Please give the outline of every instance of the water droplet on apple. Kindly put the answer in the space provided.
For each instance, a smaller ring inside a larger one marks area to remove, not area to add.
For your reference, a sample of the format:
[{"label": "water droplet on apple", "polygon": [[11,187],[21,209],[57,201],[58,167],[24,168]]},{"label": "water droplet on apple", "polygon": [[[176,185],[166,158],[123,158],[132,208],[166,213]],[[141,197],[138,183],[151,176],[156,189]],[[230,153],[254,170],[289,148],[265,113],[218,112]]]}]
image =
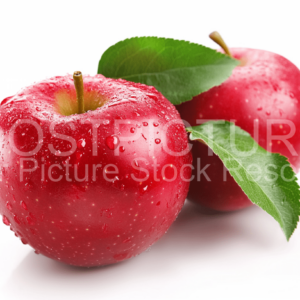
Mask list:
[{"label": "water droplet on apple", "polygon": [[148,123],[147,122],[143,122],[143,126],[146,126],[144,127],[148,126]]},{"label": "water droplet on apple", "polygon": [[155,143],[158,144],[160,144],[161,140],[159,139],[155,139]]},{"label": "water droplet on apple", "polygon": [[17,224],[21,224],[21,222],[17,216],[18,215],[14,215],[14,220]]},{"label": "water droplet on apple", "polygon": [[85,139],[81,138],[83,139],[78,140],[77,142],[77,146],[79,149],[83,149],[85,147],[86,143]]},{"label": "water droplet on apple", "polygon": [[9,219],[5,216],[3,214],[3,222],[6,226],[10,226],[11,223],[10,223]]},{"label": "water droplet on apple", "polygon": [[279,90],[279,86],[276,84],[274,84],[273,87],[274,91],[278,91]]},{"label": "water droplet on apple", "polygon": [[135,159],[133,160],[133,164],[137,167],[139,167],[138,161]]},{"label": "water droplet on apple", "polygon": [[68,157],[62,162],[65,167],[68,163],[69,164],[71,157]]},{"label": "water droplet on apple", "polygon": [[125,150],[124,146],[120,146],[119,148],[120,152],[124,152]]},{"label": "water droplet on apple", "polygon": [[123,243],[127,243],[131,241],[131,238],[129,237],[127,238],[124,240],[123,239]]},{"label": "water droplet on apple", "polygon": [[111,122],[108,120],[104,120],[103,123],[105,125],[107,125]]},{"label": "water droplet on apple", "polygon": [[257,111],[261,111],[262,110],[262,106],[258,106],[257,109]]},{"label": "water droplet on apple", "polygon": [[13,210],[12,209],[12,206],[9,201],[8,203],[7,201],[6,206],[9,211]]},{"label": "water droplet on apple", "polygon": [[289,92],[290,99],[291,97],[293,99],[295,97],[293,92]]},{"label": "water droplet on apple", "polygon": [[155,122],[153,123],[154,127],[158,127],[159,125],[159,123]]},{"label": "water droplet on apple", "polygon": [[27,216],[26,219],[29,225],[33,226],[34,224],[35,226],[35,223],[33,219],[29,216]]},{"label": "water droplet on apple", "polygon": [[132,133],[134,133],[136,129],[133,127],[130,129],[131,134]]},{"label": "water droplet on apple", "polygon": [[55,150],[55,155],[58,156],[60,156],[61,152],[62,151],[58,150],[56,152]]},{"label": "water droplet on apple", "polygon": [[157,99],[159,98],[155,95],[150,93],[145,94],[150,98],[154,100],[155,101],[159,100]]},{"label": "water droplet on apple", "polygon": [[266,111],[266,115],[269,116],[271,115],[271,112],[270,111]]},{"label": "water droplet on apple", "polygon": [[28,243],[28,241],[26,239],[22,238],[21,237],[21,242],[25,245],[29,244]]},{"label": "water droplet on apple", "polygon": [[143,195],[147,192],[148,188],[148,184],[147,186],[141,187],[139,191],[141,195]]},{"label": "water droplet on apple", "polygon": [[118,137],[113,135],[107,137],[106,138],[105,142],[108,148],[112,150],[116,149],[116,148],[119,144],[120,142]]},{"label": "water droplet on apple", "polygon": [[113,258],[116,260],[114,261],[118,261],[118,262],[129,258],[131,257],[129,253],[125,252],[126,253],[119,253],[114,255]]},{"label": "water droplet on apple", "polygon": [[21,201],[20,204],[24,210],[28,210],[26,203],[23,201]]}]

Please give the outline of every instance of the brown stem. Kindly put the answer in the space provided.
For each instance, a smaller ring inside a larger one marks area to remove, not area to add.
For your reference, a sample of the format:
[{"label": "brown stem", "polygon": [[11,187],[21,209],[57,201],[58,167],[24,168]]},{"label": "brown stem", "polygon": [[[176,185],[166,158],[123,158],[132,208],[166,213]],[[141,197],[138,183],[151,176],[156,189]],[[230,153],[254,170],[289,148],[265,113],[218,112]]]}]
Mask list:
[{"label": "brown stem", "polygon": [[85,112],[84,109],[84,90],[82,73],[80,71],[76,71],[73,75],[74,85],[76,90],[78,109],[78,114],[81,114]]},{"label": "brown stem", "polygon": [[217,31],[212,32],[209,36],[209,37],[221,47],[228,56],[232,57],[232,56],[229,49],[221,36]]}]

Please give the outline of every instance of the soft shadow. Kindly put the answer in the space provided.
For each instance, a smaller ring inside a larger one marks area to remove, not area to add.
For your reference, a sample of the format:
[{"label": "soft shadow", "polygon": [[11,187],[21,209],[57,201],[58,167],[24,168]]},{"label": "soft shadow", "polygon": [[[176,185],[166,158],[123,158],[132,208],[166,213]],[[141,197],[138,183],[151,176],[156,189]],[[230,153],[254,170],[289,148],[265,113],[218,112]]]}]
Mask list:
[{"label": "soft shadow", "polygon": [[[255,206],[239,211],[223,213],[224,212],[217,212],[200,207],[198,205],[188,202],[184,207],[182,211],[168,232],[158,244],[154,246],[160,252],[164,247],[176,249],[173,251],[184,251],[185,255],[204,252],[208,250],[218,249],[225,245],[229,246],[233,243],[247,244],[253,247],[266,248],[273,247],[275,243],[279,242],[277,237],[272,236],[268,227],[271,225],[273,231],[274,227],[280,231],[276,226],[278,226],[274,220],[259,208]],[[283,234],[280,242],[285,240]]]},{"label": "soft shadow", "polygon": [[[113,265],[88,269],[69,266],[49,259],[40,255],[36,255],[33,251],[24,259],[14,271],[2,291],[7,299],[19,299],[20,291],[23,299],[32,299],[32,295],[47,299],[67,299],[71,296],[72,300],[86,298],[90,295],[100,294],[97,299],[113,296],[120,289],[127,290],[137,285],[143,286],[153,279],[167,277],[172,271],[176,272],[179,265],[183,266],[193,260],[197,260],[199,264],[212,261],[221,257],[226,249],[237,249],[242,252],[245,247],[255,247],[267,249],[283,242],[268,231],[268,225],[264,232],[262,223],[266,221],[266,214],[256,207],[251,207],[243,211],[231,213],[209,213],[191,203],[187,203],[167,234],[148,251],[133,259]],[[275,220],[269,220],[271,225]],[[269,229],[274,230],[273,225]]]}]

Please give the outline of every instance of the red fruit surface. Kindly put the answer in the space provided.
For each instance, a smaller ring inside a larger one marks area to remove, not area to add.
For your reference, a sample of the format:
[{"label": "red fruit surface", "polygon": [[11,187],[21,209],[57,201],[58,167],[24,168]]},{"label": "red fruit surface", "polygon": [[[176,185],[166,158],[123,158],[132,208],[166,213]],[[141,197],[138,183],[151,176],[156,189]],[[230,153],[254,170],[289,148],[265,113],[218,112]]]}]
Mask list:
[{"label": "red fruit surface", "polygon": [[[229,79],[219,86],[213,88],[206,92],[199,95],[177,107],[183,120],[188,122],[193,126],[197,125],[197,120],[225,120],[234,122],[238,126],[250,133],[258,142],[260,146],[270,151],[279,153],[287,157],[295,170],[299,171],[300,161],[298,154],[300,149],[300,71],[296,66],[282,56],[266,51],[241,48],[232,48],[231,52],[235,58],[241,60],[243,66],[236,67]],[[209,164],[205,171],[211,181],[209,181],[202,175],[199,181],[193,180],[189,189],[188,199],[212,209],[223,211],[230,211],[240,209],[253,204],[247,197],[229,174],[224,178],[223,162],[215,155],[209,156],[207,147],[198,142],[194,142],[192,151],[193,155],[193,166],[197,168],[197,159],[200,159],[201,170]],[[275,120],[274,124],[270,126],[272,135],[285,136],[291,133],[291,137],[286,138],[295,151],[294,153],[282,140],[276,138],[271,141],[267,139],[267,120]],[[254,134],[254,123],[258,124],[258,140]],[[290,120],[297,130],[293,133],[289,123]]]},{"label": "red fruit surface", "polygon": [[[85,107],[88,111],[82,114],[70,114],[77,109],[75,89],[72,76],[55,77],[33,85],[22,90],[17,94],[2,101],[0,109],[0,135],[1,139],[0,158],[1,177],[0,186],[0,210],[4,224],[9,225],[23,243],[28,244],[38,252],[53,259],[77,266],[98,266],[118,262],[140,254],[160,238],[170,226],[178,214],[185,200],[188,191],[191,168],[183,166],[192,162],[191,154],[187,151],[182,155],[171,155],[165,149],[172,151],[176,154],[187,148],[187,136],[182,122],[178,113],[173,105],[152,87],[120,80],[107,79],[100,74],[93,77],[84,75]],[[27,153],[41,147],[35,154],[26,157],[20,151]],[[37,130],[33,124],[40,126],[43,139],[39,139]],[[54,124],[55,132],[51,132],[50,124]],[[178,175],[173,177],[175,167],[178,171]],[[116,128],[117,121],[123,123]],[[67,155],[74,147],[74,153]],[[183,176],[178,176],[181,168]],[[13,143],[18,150],[14,150]]]}]

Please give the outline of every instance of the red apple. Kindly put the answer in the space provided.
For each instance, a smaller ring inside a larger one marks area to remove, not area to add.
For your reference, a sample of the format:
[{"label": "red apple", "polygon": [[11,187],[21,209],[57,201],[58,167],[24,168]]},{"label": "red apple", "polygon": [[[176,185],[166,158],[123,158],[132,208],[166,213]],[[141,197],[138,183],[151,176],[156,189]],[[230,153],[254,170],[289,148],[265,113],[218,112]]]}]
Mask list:
[{"label": "red apple", "polygon": [[2,173],[0,184],[0,212],[3,216],[3,220],[23,242],[47,257],[77,266],[96,266],[114,263],[138,255],[159,239],[174,221],[184,202],[188,191],[191,168],[191,155],[188,148],[186,131],[178,113],[173,105],[152,87],[123,80],[114,80],[97,75],[84,77],[84,113],[77,114],[78,106],[72,76],[55,77],[27,87],[17,94],[2,101],[0,109],[0,128],[1,134],[0,165]]},{"label": "red apple", "polygon": [[[262,147],[270,151],[279,153],[287,157],[297,172],[300,166],[300,160],[298,155],[300,148],[300,101],[300,71],[295,65],[280,55],[266,51],[242,48],[233,48],[229,50],[233,57],[241,61],[241,65],[235,68],[231,76],[224,83],[205,92],[177,107],[182,118],[194,126],[205,120],[212,120],[216,119],[232,121],[238,126],[250,133]],[[197,168],[197,160],[202,172],[198,182],[196,177],[191,183],[188,198],[193,201],[209,208],[221,211],[231,211],[246,207],[252,204],[231,176],[227,174],[222,162],[216,155],[209,156],[207,146],[194,141],[192,150],[194,168]],[[258,136],[254,134],[257,127]]]}]

